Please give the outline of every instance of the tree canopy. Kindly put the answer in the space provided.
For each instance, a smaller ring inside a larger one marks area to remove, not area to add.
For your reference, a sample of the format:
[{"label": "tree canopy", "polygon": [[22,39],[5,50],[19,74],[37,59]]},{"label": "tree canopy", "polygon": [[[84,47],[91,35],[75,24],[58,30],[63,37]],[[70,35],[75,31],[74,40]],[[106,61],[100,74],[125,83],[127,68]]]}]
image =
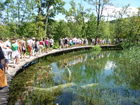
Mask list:
[{"label": "tree canopy", "polygon": [[[111,21],[104,20],[103,13],[105,5],[111,5],[110,0],[84,0],[91,5],[94,9],[95,7],[94,12],[92,9],[88,9],[83,6],[79,3],[77,3],[73,0],[71,0],[69,9],[64,9],[65,1],[63,0],[3,0],[5,1],[0,1],[0,38],[15,37],[36,37],[41,39],[45,37],[52,37],[56,40],[63,37],[75,37],[92,39],[93,38],[99,38],[110,39],[114,40],[115,39],[119,42],[123,41],[127,43],[128,45],[137,44],[139,43],[140,35],[140,23],[139,25],[140,19],[140,9],[137,10],[139,10],[136,16],[128,16],[124,18],[125,15],[127,15],[126,11],[128,7],[129,6],[125,6],[118,14],[121,14],[113,20]],[[57,21],[56,21],[54,17],[60,13],[64,15],[65,19]]]}]

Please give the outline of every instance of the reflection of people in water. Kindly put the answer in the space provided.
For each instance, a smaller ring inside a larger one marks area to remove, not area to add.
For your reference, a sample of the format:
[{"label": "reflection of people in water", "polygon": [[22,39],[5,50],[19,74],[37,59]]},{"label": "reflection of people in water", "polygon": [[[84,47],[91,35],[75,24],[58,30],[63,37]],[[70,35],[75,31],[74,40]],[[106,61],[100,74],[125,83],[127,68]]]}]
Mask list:
[{"label": "reflection of people in water", "polygon": [[2,62],[3,60],[4,58],[5,60],[4,54],[1,47],[0,48],[0,88],[6,87],[7,85],[7,79],[5,75],[4,67],[2,66],[4,66]]}]

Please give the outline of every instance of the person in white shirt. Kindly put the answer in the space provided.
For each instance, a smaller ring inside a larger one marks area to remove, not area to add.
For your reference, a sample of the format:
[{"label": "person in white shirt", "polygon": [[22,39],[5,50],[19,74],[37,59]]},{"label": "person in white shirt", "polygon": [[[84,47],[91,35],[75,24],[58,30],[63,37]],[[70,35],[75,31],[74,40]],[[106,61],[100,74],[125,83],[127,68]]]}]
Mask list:
[{"label": "person in white shirt", "polygon": [[11,47],[11,43],[9,39],[7,39],[4,43],[5,46],[7,47]]},{"label": "person in white shirt", "polygon": [[32,39],[32,48],[33,48],[32,53],[33,57],[35,54],[35,40],[36,40],[34,36]]},{"label": "person in white shirt", "polygon": [[[4,42],[4,46],[8,48],[9,49],[11,49],[11,43],[9,39],[7,38],[8,39]],[[13,50],[9,51],[8,55],[9,57],[8,58],[10,63],[10,60],[12,60],[12,51]]]},{"label": "person in white shirt", "polygon": [[10,47],[3,46],[3,48],[2,48],[5,58],[5,62],[4,66],[5,70],[8,70],[9,66],[8,65],[10,61],[10,54],[12,54],[12,49],[11,51]]},{"label": "person in white shirt", "polygon": [[54,43],[54,41],[51,37],[50,42],[50,47],[53,47]]}]

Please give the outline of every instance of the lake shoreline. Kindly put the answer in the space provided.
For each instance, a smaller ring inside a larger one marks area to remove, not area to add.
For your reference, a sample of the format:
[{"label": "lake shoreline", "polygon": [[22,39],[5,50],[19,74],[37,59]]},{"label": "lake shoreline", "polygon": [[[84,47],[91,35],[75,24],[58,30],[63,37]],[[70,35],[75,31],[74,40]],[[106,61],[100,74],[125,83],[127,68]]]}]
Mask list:
[{"label": "lake shoreline", "polygon": [[[50,51],[46,53],[44,53],[38,56],[34,56],[29,58],[26,58],[24,61],[20,62],[20,64],[16,66],[15,67],[15,68],[10,67],[10,70],[9,68],[8,73],[6,73],[9,86],[5,87],[1,89],[0,90],[0,95],[1,93],[0,98],[0,105],[7,105],[9,96],[9,90],[10,84],[12,80],[20,70],[24,69],[26,66],[24,65],[29,65],[29,66],[33,65],[31,63],[36,60],[46,56],[59,54],[66,53],[73,51],[85,49],[90,49],[94,46],[79,46],[81,47],[77,46],[79,47],[66,48],[60,49],[55,49]],[[9,65],[12,66],[14,65]]]}]

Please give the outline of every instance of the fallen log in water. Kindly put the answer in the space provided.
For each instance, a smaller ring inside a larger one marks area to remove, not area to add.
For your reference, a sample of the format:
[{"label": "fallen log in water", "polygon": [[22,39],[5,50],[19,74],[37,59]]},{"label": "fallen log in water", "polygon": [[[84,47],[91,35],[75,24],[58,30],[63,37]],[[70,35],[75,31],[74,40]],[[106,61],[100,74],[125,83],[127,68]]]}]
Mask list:
[{"label": "fallen log in water", "polygon": [[76,84],[74,83],[66,83],[68,84],[64,84],[52,87],[48,88],[41,88],[33,87],[33,90],[46,91],[52,91],[58,89],[62,89],[68,87],[76,86]]},{"label": "fallen log in water", "polygon": [[96,86],[99,84],[97,83],[91,83],[93,84],[87,84],[80,87],[85,89],[86,88],[87,88],[91,87]]},{"label": "fallen log in water", "polygon": [[[66,83],[68,84],[63,84],[56,86],[48,88],[41,88],[35,87],[31,88],[34,90],[43,91],[53,91],[59,89],[60,89],[60,90],[68,87],[79,86],[77,84],[73,83]],[[98,83],[91,83],[93,84],[89,84],[81,86],[79,87],[85,89],[87,88],[94,87],[98,85]]]}]

